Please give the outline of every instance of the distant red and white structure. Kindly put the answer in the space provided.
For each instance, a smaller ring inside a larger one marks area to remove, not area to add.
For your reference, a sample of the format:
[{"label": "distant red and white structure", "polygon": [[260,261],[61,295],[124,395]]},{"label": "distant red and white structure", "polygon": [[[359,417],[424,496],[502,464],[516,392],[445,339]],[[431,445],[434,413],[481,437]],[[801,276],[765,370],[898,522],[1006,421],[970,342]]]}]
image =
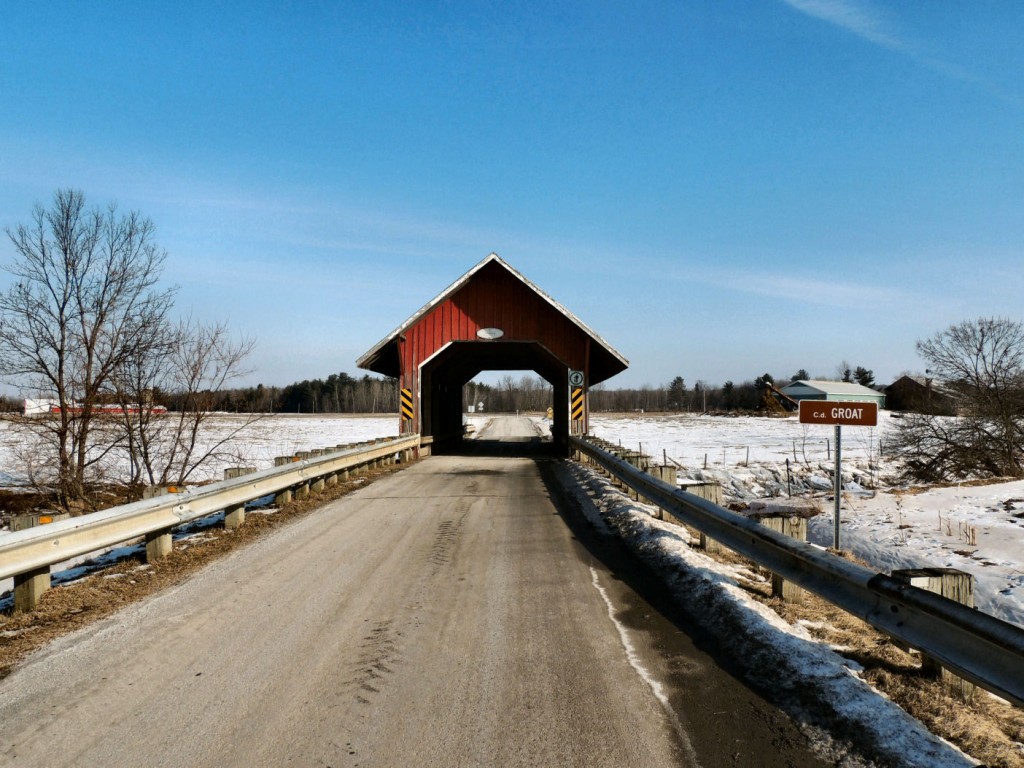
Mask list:
[{"label": "distant red and white structure", "polygon": [[[130,404],[123,406],[119,404],[102,404],[92,406],[93,413],[103,415],[118,415],[144,413],[167,414],[167,407],[160,405],[150,405]],[[60,414],[62,410],[59,401],[51,399],[24,399],[24,416],[35,416]],[[73,404],[66,410],[73,414],[79,414],[83,412],[83,407],[78,404]]]}]

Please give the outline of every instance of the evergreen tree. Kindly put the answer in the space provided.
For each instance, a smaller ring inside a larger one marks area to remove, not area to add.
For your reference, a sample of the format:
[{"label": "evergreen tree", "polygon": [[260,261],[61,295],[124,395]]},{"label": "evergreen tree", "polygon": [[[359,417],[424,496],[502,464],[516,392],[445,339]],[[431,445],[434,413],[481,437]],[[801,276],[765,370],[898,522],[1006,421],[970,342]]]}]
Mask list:
[{"label": "evergreen tree", "polygon": [[873,371],[860,366],[858,366],[853,373],[853,377],[856,382],[866,387],[872,387],[874,383]]},{"label": "evergreen tree", "polygon": [[684,378],[677,376],[671,382],[668,389],[668,406],[669,410],[681,410],[686,400],[686,388]]}]

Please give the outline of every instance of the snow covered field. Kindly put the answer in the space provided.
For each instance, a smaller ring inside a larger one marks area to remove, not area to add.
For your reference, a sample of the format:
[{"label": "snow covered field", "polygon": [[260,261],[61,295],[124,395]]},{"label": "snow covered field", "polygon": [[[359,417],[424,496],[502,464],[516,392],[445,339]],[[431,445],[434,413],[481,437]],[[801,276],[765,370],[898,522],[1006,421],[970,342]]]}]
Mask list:
[{"label": "snow covered field", "polygon": [[[398,415],[301,415],[281,414],[258,416],[225,414],[212,416],[206,423],[204,437],[196,453],[202,453],[255,418],[240,435],[221,451],[219,455],[190,479],[195,482],[223,478],[224,467],[245,464],[262,469],[273,466],[274,456],[292,455],[295,451],[328,447],[398,434]],[[26,438],[11,424],[0,420],[0,485],[18,483],[24,480],[24,461],[18,456]],[[126,462],[122,455],[114,460]]]},{"label": "snow covered field", "polygon": [[[898,458],[886,450],[886,436],[896,422],[883,410],[877,428],[845,427],[842,434],[842,464],[844,480],[841,521],[841,545],[882,571],[918,567],[952,567],[975,575],[975,601],[979,609],[1024,627],[1024,481],[978,486],[957,486],[924,490],[902,488],[894,484]],[[727,500],[740,502],[764,497],[807,496],[820,499],[823,513],[809,522],[810,540],[821,545],[832,545],[832,428],[800,425],[795,417],[788,418],[640,415],[591,417],[591,433],[630,448],[640,446],[659,461],[666,457],[680,463],[679,478],[721,482]],[[792,479],[787,489],[787,458]]]}]

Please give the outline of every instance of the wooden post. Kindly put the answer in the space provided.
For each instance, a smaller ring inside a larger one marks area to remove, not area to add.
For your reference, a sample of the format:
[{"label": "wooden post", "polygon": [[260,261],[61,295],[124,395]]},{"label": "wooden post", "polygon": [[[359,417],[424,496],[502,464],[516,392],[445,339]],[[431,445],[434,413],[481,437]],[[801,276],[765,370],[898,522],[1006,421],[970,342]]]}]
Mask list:
[{"label": "wooden post", "polygon": [[[675,487],[677,479],[675,466],[669,465],[652,465],[648,466],[646,471],[671,486]],[[662,520],[666,519],[664,511],[651,500],[647,500],[656,506],[655,517]]]},{"label": "wooden post", "polygon": [[51,587],[50,569],[48,565],[32,571],[14,576],[14,611],[30,611],[35,609],[44,593]]},{"label": "wooden post", "polygon": [[[629,451],[622,456],[626,462],[635,468],[640,469],[641,467],[641,454],[634,451]],[[626,490],[628,497],[634,500],[639,501],[640,498],[638,493],[628,486],[626,486]]]},{"label": "wooden post", "polygon": [[[291,502],[293,498],[292,490],[288,488],[277,492],[275,495],[275,506],[281,507]],[[279,456],[274,459],[275,466],[281,466],[293,463],[294,456]]]},{"label": "wooden post", "polygon": [[[245,517],[245,509],[244,504],[238,504],[225,509],[224,526],[226,530],[233,530],[239,527],[244,523]],[[256,472],[256,467],[232,467],[224,469],[224,479],[226,480],[244,476]]]},{"label": "wooden post", "polygon": [[45,511],[12,516],[10,523],[10,531],[14,532],[71,518],[68,512]]},{"label": "wooden post", "polygon": [[[722,502],[722,489],[720,484],[713,482],[705,482],[701,483],[685,483],[681,489],[721,506]],[[699,532],[700,548],[709,553],[718,553],[728,551],[725,547],[715,540],[707,536],[704,532]]]},{"label": "wooden post", "polygon": [[[892,577],[918,588],[937,594],[971,608],[974,608],[973,585],[973,575],[956,569],[948,568],[921,568],[921,569],[892,570]],[[965,700],[973,699],[976,689],[974,684],[961,678],[944,668],[934,659],[922,654],[922,673],[940,677],[945,685],[954,693]]]},{"label": "wooden post", "polygon": [[[745,513],[748,517],[777,532],[803,542],[807,542],[808,519],[820,514],[820,507],[814,501],[806,499],[766,499],[751,501]],[[785,603],[799,603],[804,601],[806,593],[803,589],[794,584],[785,581],[780,575],[772,573],[772,596],[781,598]]]},{"label": "wooden post", "polygon": [[[799,516],[767,516],[760,518],[760,523],[773,530],[800,541],[807,542],[807,519]],[[805,591],[795,584],[785,581],[782,576],[772,573],[772,596],[781,598],[785,603],[803,603],[805,596]]]},{"label": "wooden post", "polygon": [[167,528],[145,534],[146,558],[146,563],[152,563],[169,555],[172,550],[172,529]]}]

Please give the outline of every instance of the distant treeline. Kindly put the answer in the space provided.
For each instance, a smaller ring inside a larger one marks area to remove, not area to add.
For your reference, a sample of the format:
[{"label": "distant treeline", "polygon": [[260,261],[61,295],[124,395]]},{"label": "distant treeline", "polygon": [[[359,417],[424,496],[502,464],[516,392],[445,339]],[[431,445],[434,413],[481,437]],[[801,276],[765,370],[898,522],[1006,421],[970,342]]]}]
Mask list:
[{"label": "distant treeline", "polygon": [[[228,388],[214,392],[206,391],[200,393],[202,403],[212,411],[255,413],[398,413],[398,382],[394,379],[366,376],[356,379],[345,373],[329,375],[326,380],[316,379],[297,382],[283,387],[258,385],[254,387]],[[152,402],[157,405],[163,405],[173,412],[182,410],[185,396],[157,390],[152,392]],[[20,412],[23,408],[23,399],[0,395],[0,412]]]},{"label": "distant treeline", "polygon": [[[272,386],[238,387],[204,394],[204,401],[214,411],[272,413],[398,413],[398,380],[365,375],[357,379],[343,372],[320,379],[305,380],[280,387]],[[774,383],[777,379],[767,374],[737,384],[729,380],[720,386],[698,381],[690,388],[680,376],[661,386],[644,385],[638,388],[611,388],[601,383],[590,390],[590,411],[674,411],[689,412],[718,411],[756,411],[764,407],[766,383]],[[471,382],[464,387],[464,406],[479,408],[482,402],[484,412],[545,411],[553,402],[553,389],[547,381],[535,376],[514,377],[507,374],[495,384]],[[182,406],[182,398],[171,393],[153,392],[153,401],[177,412]],[[21,411],[23,401],[9,396],[0,396],[0,410]],[[789,383],[790,377],[780,380],[780,385]]]},{"label": "distant treeline", "polygon": [[[731,381],[719,386],[712,386],[700,380],[689,389],[682,377],[677,377],[670,382],[660,386],[645,385],[638,388],[610,388],[603,384],[597,385],[589,391],[590,412],[607,411],[625,412],[648,411],[672,411],[689,412],[716,411],[755,411],[761,409],[765,400],[766,384],[774,384],[776,378],[766,373],[754,379],[737,384]],[[483,404],[484,412],[543,411],[553,403],[553,393],[551,385],[541,378],[528,376],[517,379],[506,375],[495,385],[472,382],[464,387],[464,402],[466,407]]]},{"label": "distant treeline", "polygon": [[[233,412],[285,413],[398,413],[398,383],[396,379],[365,376],[357,379],[343,372],[320,379],[305,380],[281,387],[258,385],[254,387],[227,389],[213,394],[213,410]],[[172,395],[159,395],[155,398],[173,411],[181,406]]]}]

